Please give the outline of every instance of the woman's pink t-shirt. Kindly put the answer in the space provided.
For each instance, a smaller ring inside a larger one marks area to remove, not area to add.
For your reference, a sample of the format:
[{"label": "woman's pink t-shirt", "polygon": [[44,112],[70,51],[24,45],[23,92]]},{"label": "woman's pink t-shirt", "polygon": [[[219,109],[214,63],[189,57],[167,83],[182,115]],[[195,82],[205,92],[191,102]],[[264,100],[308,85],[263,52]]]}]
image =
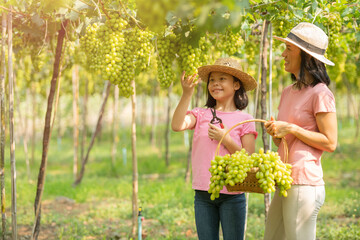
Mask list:
[{"label": "woman's pink t-shirt", "polygon": [[[282,121],[290,122],[310,131],[319,132],[316,121],[316,114],[322,112],[336,112],[335,99],[333,94],[325,84],[320,83],[313,87],[309,86],[300,90],[293,89],[293,84],[285,88],[282,93],[278,109],[279,111],[277,120]],[[289,152],[288,161],[292,166],[292,178],[294,179],[293,184],[300,185],[324,185],[322,168],[321,163],[321,156],[323,151],[306,144],[290,133],[286,137]],[[281,143],[278,149],[279,154],[283,160],[284,154],[283,145]]]},{"label": "woman's pink t-shirt", "polygon": [[[208,134],[209,123],[213,116],[209,108],[196,108],[188,112],[194,115],[196,119],[196,124],[194,128],[192,152],[192,189],[207,191],[209,188],[211,173],[210,175],[209,169],[211,166],[210,162],[215,156],[215,152],[219,141],[209,139]],[[254,118],[250,115],[241,111],[227,112],[216,111],[216,115],[220,118],[225,126],[229,128],[242,121],[252,119]],[[257,134],[254,121],[249,123],[242,124],[231,130],[229,133],[233,140],[240,146],[242,146],[241,141],[241,136],[248,134],[253,134],[257,137]],[[230,153],[223,145],[220,145],[219,155],[223,156]],[[219,193],[237,194],[240,192],[228,192],[225,186]]]}]

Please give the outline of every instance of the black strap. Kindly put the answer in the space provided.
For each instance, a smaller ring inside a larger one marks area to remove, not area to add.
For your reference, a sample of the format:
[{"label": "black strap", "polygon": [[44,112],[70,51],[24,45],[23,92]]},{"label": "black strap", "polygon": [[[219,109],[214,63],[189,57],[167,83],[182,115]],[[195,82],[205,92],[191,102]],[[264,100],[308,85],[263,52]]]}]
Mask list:
[{"label": "black strap", "polygon": [[301,46],[305,48],[310,51],[314,52],[315,53],[324,55],[326,50],[315,46],[303,40],[294,34],[290,32],[287,37],[288,38],[295,41],[297,43]]}]

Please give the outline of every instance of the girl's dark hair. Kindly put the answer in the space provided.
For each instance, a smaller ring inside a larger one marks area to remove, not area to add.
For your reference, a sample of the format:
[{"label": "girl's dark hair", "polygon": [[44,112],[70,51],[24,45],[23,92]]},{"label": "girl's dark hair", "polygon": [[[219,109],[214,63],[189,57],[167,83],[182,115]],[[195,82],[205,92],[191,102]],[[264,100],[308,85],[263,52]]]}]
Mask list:
[{"label": "girl's dark hair", "polygon": [[310,85],[313,87],[319,83],[323,83],[327,85],[327,87],[330,83],[330,79],[327,73],[326,68],[324,63],[318,60],[305,52],[305,51],[301,50],[301,61],[299,79],[296,79],[295,75],[291,73],[292,80],[304,84],[304,86],[307,86],[305,78],[305,72],[307,71],[312,76],[313,80],[313,81]]},{"label": "girl's dark hair", "polygon": [[[240,83],[240,87],[239,89],[235,91],[234,98],[234,102],[237,109],[242,110],[246,108],[248,104],[248,97],[242,83],[238,78],[234,77],[234,82],[238,81]],[[209,83],[210,73],[209,75],[206,88],[207,88],[207,101],[205,105],[207,107],[212,108],[216,106],[216,101],[211,95],[208,88]]]}]

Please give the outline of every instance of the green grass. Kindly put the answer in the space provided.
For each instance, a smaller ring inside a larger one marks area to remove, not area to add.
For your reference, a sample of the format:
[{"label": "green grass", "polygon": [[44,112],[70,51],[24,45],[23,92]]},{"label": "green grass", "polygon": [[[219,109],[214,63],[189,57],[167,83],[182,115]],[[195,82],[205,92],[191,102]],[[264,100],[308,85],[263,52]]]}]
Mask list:
[{"label": "green grass", "polygon": [[[72,173],[73,150],[71,132],[67,132],[60,142],[55,136],[50,143],[43,200],[40,238],[45,239],[128,239],[131,231],[132,203],[132,175],[130,129],[126,129],[125,133],[120,132],[118,136],[124,136],[118,145],[117,158],[114,166],[111,160],[111,134],[104,130],[101,140],[97,139],[87,164],[83,181],[76,187],[71,187],[74,180]],[[142,208],[145,219],[143,223],[143,232],[147,239],[197,239],[194,219],[193,200],[194,193],[189,183],[184,182],[187,154],[187,149],[184,144],[184,134],[171,132],[170,156],[170,166],[165,165],[163,132],[164,128],[160,126],[157,133],[158,137],[156,147],[149,145],[148,128],[144,136],[138,128],[137,147],[139,182],[139,204]],[[333,153],[325,153],[322,160],[326,185],[326,201],[319,214],[317,232],[317,239],[360,239],[360,161],[358,157],[360,153],[359,139],[355,141],[353,125],[345,121],[339,134],[339,148]],[[16,154],[17,182],[17,219],[20,239],[29,239],[34,219],[33,206],[35,197],[37,178],[41,156],[41,143],[38,141],[36,148],[36,158],[31,167],[31,183],[27,178],[25,160],[22,144],[17,142]],[[259,194],[250,194],[247,232],[246,239],[262,239],[264,230],[264,209],[263,196]],[[6,187],[7,235],[11,234],[10,166],[7,158],[5,171]],[[127,157],[125,165],[121,153],[123,147],[127,149]],[[260,135],[257,142],[261,143]]]}]

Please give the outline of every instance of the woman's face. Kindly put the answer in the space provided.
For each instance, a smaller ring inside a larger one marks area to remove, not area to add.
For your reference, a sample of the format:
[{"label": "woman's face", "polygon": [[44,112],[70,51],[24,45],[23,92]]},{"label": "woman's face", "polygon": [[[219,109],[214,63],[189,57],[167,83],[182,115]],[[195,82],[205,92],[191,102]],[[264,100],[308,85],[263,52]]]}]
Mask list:
[{"label": "woman's face", "polygon": [[301,60],[301,49],[298,47],[290,43],[286,42],[286,49],[283,51],[282,56],[284,57],[285,63],[285,71],[289,72],[293,74],[294,74],[297,78],[300,72]]},{"label": "woman's face", "polygon": [[214,99],[219,100],[224,100],[229,99],[233,97],[236,90],[240,89],[240,83],[236,81],[234,81],[234,77],[231,75],[226,73],[218,72],[211,72],[209,78],[208,88],[209,92]]}]

